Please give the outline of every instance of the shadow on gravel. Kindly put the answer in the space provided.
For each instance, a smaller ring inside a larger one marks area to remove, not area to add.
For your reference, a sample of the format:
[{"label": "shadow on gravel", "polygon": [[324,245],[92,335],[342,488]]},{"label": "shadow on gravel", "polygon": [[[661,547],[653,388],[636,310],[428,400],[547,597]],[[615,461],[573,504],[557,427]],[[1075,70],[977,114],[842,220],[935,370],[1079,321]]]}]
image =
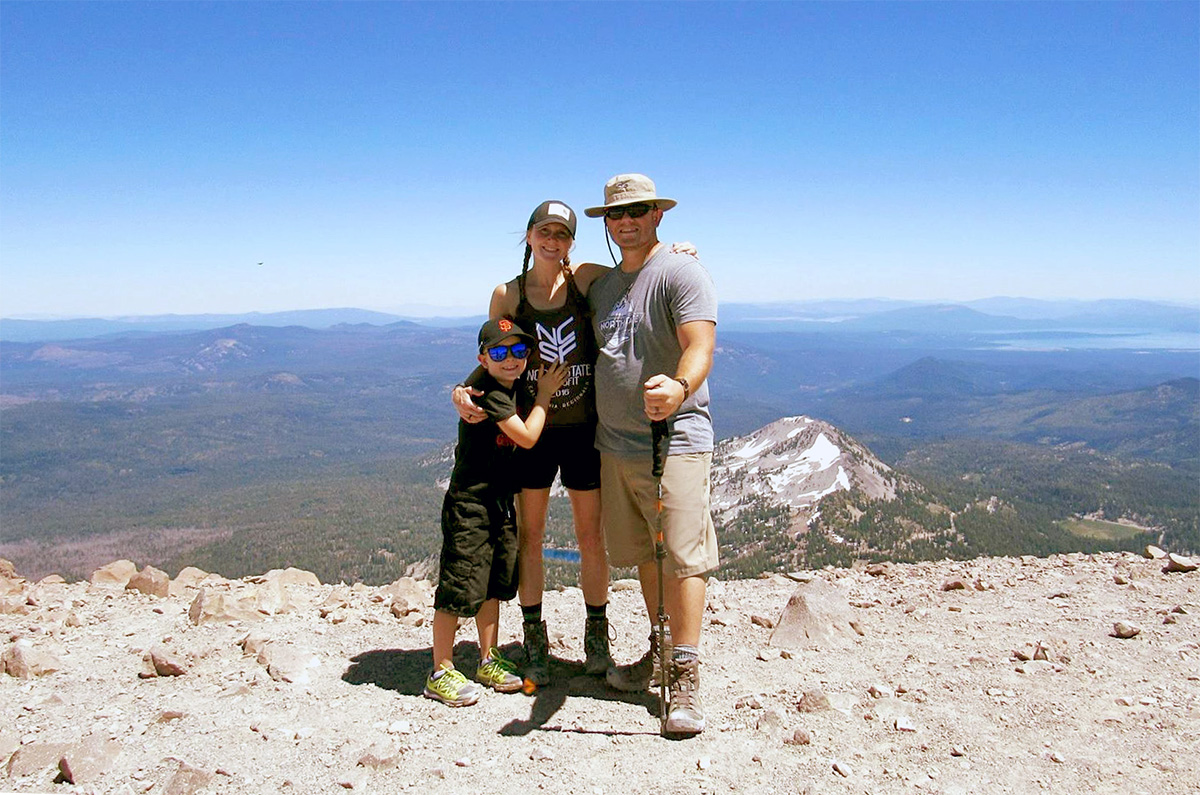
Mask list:
[{"label": "shadow on gravel", "polygon": [[[498,733],[503,736],[523,736],[535,731],[548,731],[606,735],[657,734],[657,723],[659,699],[656,693],[645,692],[631,693],[622,692],[609,687],[602,676],[590,676],[585,674],[582,662],[562,660],[551,655],[551,684],[538,688],[532,695],[529,719],[511,721],[500,729]],[[654,720],[646,732],[618,731],[604,728],[598,724],[595,729],[573,726],[549,725],[549,722],[565,702],[568,696],[626,703],[642,706]]]},{"label": "shadow on gravel", "polygon": [[[625,693],[608,687],[603,677],[585,675],[582,662],[559,659],[551,655],[551,684],[539,688],[527,699],[530,703],[530,713],[528,719],[514,720],[498,729],[498,734],[505,736],[523,736],[535,731],[547,731],[611,735],[658,734],[658,692]],[[421,696],[432,665],[432,650],[430,646],[417,649],[379,649],[367,651],[354,656],[341,679],[351,685],[371,685],[406,695]],[[594,729],[548,725],[552,718],[563,705],[568,697],[615,701],[641,706],[646,710],[648,718],[646,732],[614,731],[598,726]],[[465,641],[455,644],[454,666],[470,677],[478,666],[480,657],[477,643]],[[523,661],[523,651],[520,644],[510,643],[500,649],[510,659]]]},{"label": "shadow on gravel", "polygon": [[[372,684],[383,689],[394,691],[401,694],[419,696],[423,695],[425,681],[432,669],[432,647],[424,647],[419,649],[378,649],[361,653],[351,659],[351,664],[342,675],[342,680],[353,685]],[[474,642],[463,641],[456,644],[453,654],[454,666],[471,679],[478,665],[480,658],[478,644]],[[519,659],[522,652],[520,644],[510,643],[500,648],[509,659]]]}]

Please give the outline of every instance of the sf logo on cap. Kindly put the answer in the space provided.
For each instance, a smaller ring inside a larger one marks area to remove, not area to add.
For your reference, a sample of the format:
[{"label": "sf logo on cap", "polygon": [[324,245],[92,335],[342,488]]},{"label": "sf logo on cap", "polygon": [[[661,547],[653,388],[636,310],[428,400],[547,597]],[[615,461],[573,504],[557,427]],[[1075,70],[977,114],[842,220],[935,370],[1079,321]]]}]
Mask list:
[{"label": "sf logo on cap", "polygon": [[501,331],[505,332],[509,332],[513,327],[512,322],[507,319],[500,319],[498,325]]}]

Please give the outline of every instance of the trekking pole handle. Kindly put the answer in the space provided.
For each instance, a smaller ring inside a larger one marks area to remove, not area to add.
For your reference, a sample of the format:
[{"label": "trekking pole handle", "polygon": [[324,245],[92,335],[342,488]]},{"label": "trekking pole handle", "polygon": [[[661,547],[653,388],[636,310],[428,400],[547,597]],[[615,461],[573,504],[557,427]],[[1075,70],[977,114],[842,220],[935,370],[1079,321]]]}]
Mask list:
[{"label": "trekking pole handle", "polygon": [[668,423],[664,420],[656,420],[651,422],[652,440],[652,475],[656,478],[661,478],[663,474],[665,457],[665,452],[663,448],[669,434]]}]

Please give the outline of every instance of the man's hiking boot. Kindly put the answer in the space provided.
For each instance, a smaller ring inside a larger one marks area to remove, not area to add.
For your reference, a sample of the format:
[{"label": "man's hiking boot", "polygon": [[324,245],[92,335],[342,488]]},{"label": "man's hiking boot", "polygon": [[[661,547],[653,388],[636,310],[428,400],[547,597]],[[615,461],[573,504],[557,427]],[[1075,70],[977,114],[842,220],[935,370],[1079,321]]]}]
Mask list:
[{"label": "man's hiking boot", "polygon": [[613,663],[609,650],[609,625],[606,618],[587,619],[585,626],[584,641],[585,657],[585,673],[589,675],[600,675],[605,674]]},{"label": "man's hiking boot", "polygon": [[693,658],[687,661],[673,660],[669,661],[669,705],[665,731],[667,735],[688,736],[700,733],[705,729],[705,718],[699,695],[699,658]]},{"label": "man's hiking boot", "polygon": [[[612,688],[626,692],[636,692],[658,687],[662,679],[658,650],[657,633],[652,633],[650,637],[650,648],[642,658],[632,664],[623,666],[610,665],[606,673],[606,680]],[[670,657],[672,653],[672,644],[670,634],[666,633],[666,657]]]},{"label": "man's hiking boot", "polygon": [[467,706],[477,702],[482,692],[482,688],[477,684],[469,680],[460,672],[451,666],[443,665],[441,674],[435,679],[432,674],[427,678],[424,688],[424,697],[439,701],[452,707]]},{"label": "man's hiking boot", "polygon": [[476,681],[499,692],[515,692],[521,689],[523,682],[521,678],[515,675],[516,666],[501,655],[498,649],[493,647],[489,652],[487,657],[482,660],[476,672]]},{"label": "man's hiking boot", "polygon": [[545,622],[528,622],[523,622],[524,642],[524,649],[526,657],[525,678],[537,686],[548,684],[550,679],[547,628]]}]

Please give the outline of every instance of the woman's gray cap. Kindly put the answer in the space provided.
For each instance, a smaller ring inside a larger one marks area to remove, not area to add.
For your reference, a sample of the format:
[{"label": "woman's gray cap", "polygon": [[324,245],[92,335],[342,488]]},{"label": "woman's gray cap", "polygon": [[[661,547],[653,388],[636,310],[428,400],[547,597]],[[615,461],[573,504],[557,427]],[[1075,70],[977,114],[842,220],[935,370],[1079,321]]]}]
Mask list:
[{"label": "woman's gray cap", "polygon": [[527,226],[527,230],[541,227],[551,223],[559,223],[565,225],[573,239],[576,234],[576,216],[573,210],[563,202],[554,200],[549,200],[540,204],[532,213]]}]

